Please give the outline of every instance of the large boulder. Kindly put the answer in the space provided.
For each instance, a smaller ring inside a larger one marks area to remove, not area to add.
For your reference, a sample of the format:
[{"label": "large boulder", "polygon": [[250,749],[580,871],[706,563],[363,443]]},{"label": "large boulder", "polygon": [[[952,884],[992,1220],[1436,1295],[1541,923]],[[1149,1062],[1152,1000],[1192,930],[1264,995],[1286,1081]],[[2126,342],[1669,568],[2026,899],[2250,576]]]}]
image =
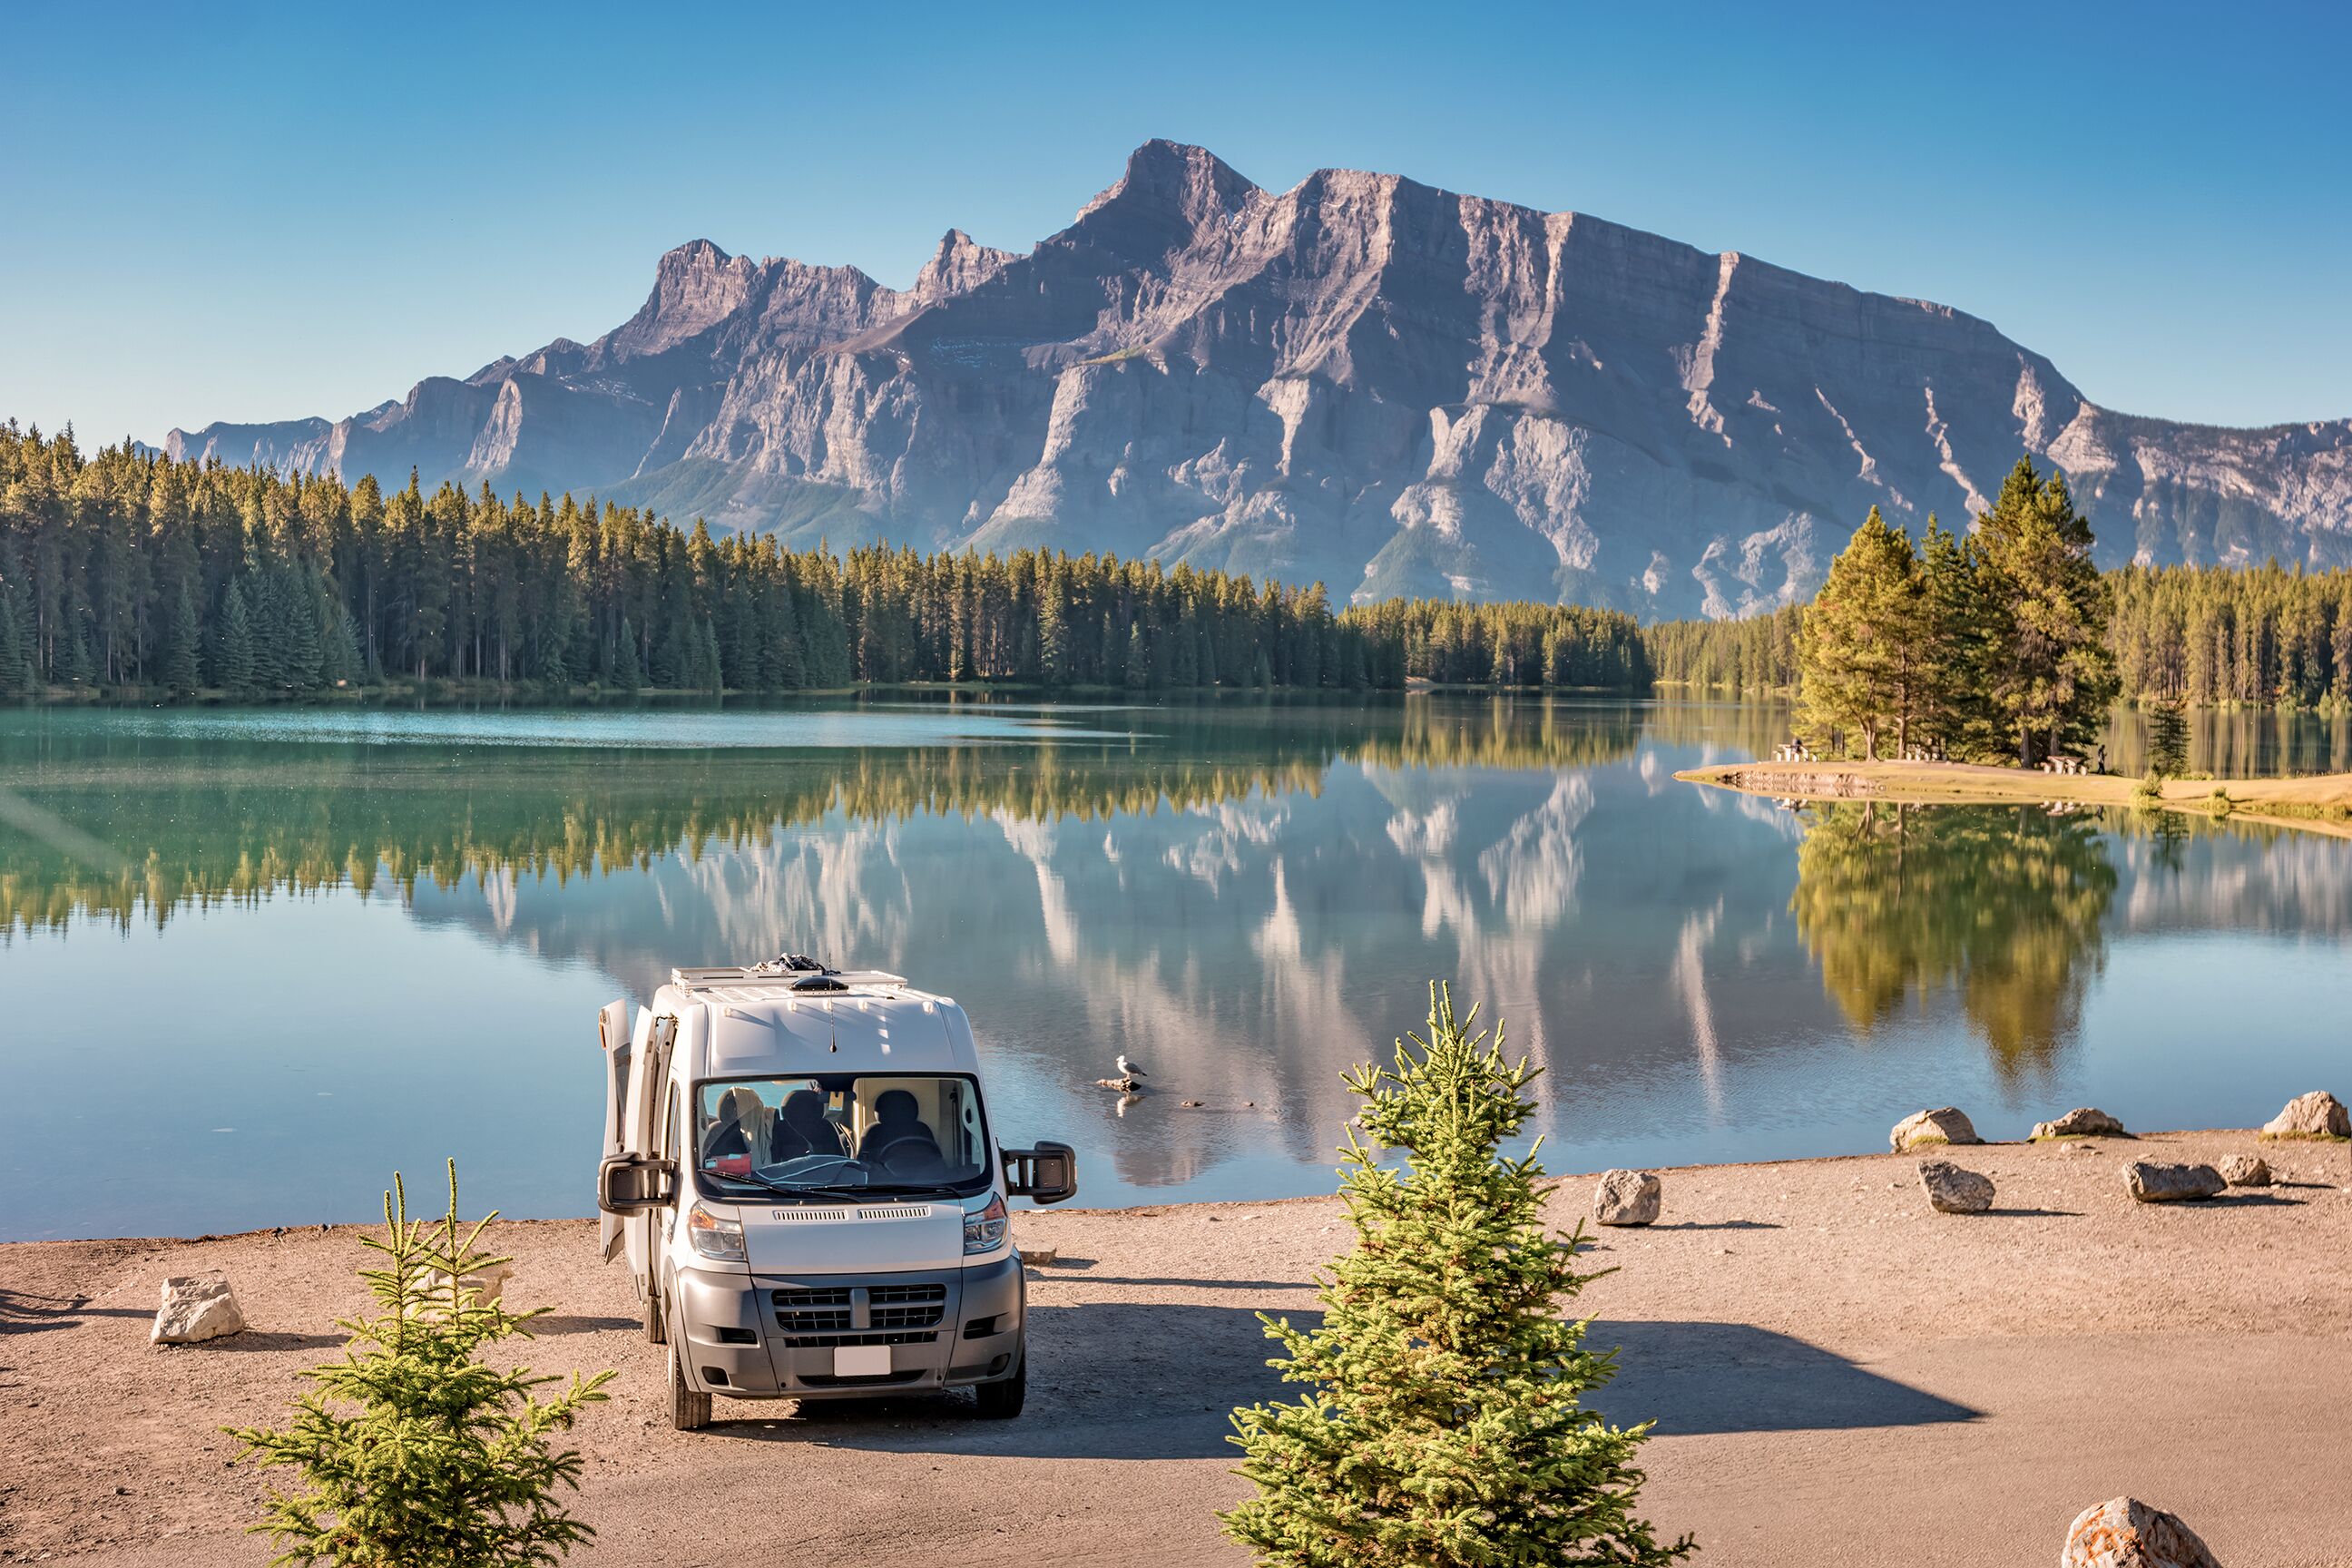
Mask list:
[{"label": "large boulder", "polygon": [[1940,1212],[1958,1214],[1983,1213],[1992,1206],[1996,1186],[1989,1177],[1942,1160],[1921,1161],[1917,1170],[1932,1207]]},{"label": "large boulder", "polygon": [[2153,1203],[2208,1199],[2221,1194],[2228,1184],[2215,1167],[2206,1164],[2178,1164],[2142,1161],[2130,1163],[2124,1168],[2130,1194],[2140,1203]]},{"label": "large boulder", "polygon": [[2061,1568],[2221,1568],[2206,1544],[2177,1517],[2130,1497],[2118,1497],[2083,1511],[2071,1525],[2060,1559]]},{"label": "large boulder", "polygon": [[2273,1174],[2266,1162],[2259,1156],[2248,1154],[2236,1154],[2225,1158],[2218,1167],[2219,1173],[2230,1185],[2242,1187],[2262,1187],[2273,1185]]},{"label": "large boulder", "polygon": [[1952,1106],[1918,1111],[1898,1122],[1892,1131],[1890,1140],[1893,1152],[1903,1152],[1915,1148],[1941,1145],[1975,1145],[1982,1142],[1967,1115]]},{"label": "large boulder", "polygon": [[2312,1091],[2292,1099],[2278,1115],[2262,1128],[2260,1136],[2266,1139],[2352,1139],[2352,1114],[2342,1102],[2326,1091]]},{"label": "large boulder", "polygon": [[161,1305],[151,1331],[151,1344],[160,1346],[194,1343],[239,1333],[247,1326],[227,1280],[219,1272],[201,1275],[168,1278],[162,1286]]},{"label": "large boulder", "polygon": [[1662,1205],[1662,1182],[1654,1173],[1613,1168],[1601,1175],[1594,1194],[1594,1217],[1601,1226],[1635,1226],[1652,1224],[1658,1218]]},{"label": "large boulder", "polygon": [[2129,1137],[2123,1125],[2116,1117],[2095,1108],[2079,1107],[2053,1121],[2037,1123],[2031,1133],[2031,1141],[2058,1140],[2088,1136]]}]

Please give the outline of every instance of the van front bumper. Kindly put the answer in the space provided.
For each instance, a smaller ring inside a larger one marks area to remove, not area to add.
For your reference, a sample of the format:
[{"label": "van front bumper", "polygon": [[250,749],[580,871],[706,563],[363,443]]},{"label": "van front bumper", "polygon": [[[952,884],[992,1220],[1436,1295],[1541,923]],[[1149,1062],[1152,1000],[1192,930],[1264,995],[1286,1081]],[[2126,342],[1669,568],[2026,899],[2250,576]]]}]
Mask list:
[{"label": "van front bumper", "polygon": [[[1018,1254],[1008,1249],[1001,1258],[964,1268],[871,1275],[755,1275],[687,1269],[677,1273],[669,1331],[693,1379],[703,1391],[734,1397],[811,1399],[932,1392],[1010,1377],[1019,1366],[1025,1315],[1025,1290]],[[873,1347],[887,1347],[887,1371],[840,1367],[838,1352],[855,1347],[852,1363],[874,1362]]]}]

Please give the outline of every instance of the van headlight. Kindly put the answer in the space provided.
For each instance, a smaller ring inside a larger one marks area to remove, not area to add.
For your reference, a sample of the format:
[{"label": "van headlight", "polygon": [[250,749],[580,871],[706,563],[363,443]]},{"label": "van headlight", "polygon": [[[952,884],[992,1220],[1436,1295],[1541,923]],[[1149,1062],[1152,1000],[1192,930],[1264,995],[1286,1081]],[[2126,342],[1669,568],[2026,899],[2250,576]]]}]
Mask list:
[{"label": "van headlight", "polygon": [[[698,1203],[689,1209],[686,1226],[691,1245],[698,1254],[715,1260],[741,1262],[747,1258],[744,1233],[740,1220],[719,1216]],[[967,1222],[967,1239],[971,1232]]]},{"label": "van headlight", "polygon": [[1004,1245],[1009,1223],[1009,1214],[1003,1197],[992,1195],[987,1205],[980,1211],[966,1213],[963,1224],[963,1253],[968,1256],[991,1252]]}]

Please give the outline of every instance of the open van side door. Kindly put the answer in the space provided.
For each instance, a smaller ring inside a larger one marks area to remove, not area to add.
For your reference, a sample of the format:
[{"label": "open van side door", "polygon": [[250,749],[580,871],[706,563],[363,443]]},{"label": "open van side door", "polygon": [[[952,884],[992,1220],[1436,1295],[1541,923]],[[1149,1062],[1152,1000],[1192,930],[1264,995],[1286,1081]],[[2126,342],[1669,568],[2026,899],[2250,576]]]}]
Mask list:
[{"label": "open van side door", "polygon": [[[625,1154],[624,1127],[635,1042],[629,1028],[628,1003],[617,999],[603,1007],[599,1016],[599,1043],[604,1058],[605,1093],[602,1154],[606,1160]],[[625,1215],[606,1209],[600,1213],[600,1256],[608,1263],[623,1249]]]},{"label": "open van side door", "polygon": [[[621,1157],[654,1163],[662,1157],[660,1114],[668,1095],[667,1071],[678,1026],[675,1015],[648,1013],[641,1014],[632,1047],[627,1093],[623,1113]],[[624,1244],[631,1270],[647,1297],[658,1292],[659,1259],[655,1240],[660,1222],[657,1205],[637,1205],[623,1216]]]}]

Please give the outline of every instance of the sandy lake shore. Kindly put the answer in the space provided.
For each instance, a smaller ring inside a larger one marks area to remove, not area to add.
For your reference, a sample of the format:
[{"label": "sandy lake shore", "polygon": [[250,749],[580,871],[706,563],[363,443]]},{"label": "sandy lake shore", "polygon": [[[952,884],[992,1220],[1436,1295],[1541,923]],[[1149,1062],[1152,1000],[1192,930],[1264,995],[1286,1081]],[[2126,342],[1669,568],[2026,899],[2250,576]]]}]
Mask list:
[{"label": "sandy lake shore", "polygon": [[[2077,806],[2132,806],[2137,780],[2112,774],[2055,774],[2005,766],[1906,761],[1781,763],[1758,761],[1678,771],[1676,779],[1784,799],[1825,801],[1865,799],[1919,805],[2042,804]],[[2216,791],[2229,795],[2232,816],[2341,837],[2352,837],[2352,773],[2277,778],[2166,781],[2161,789],[2161,804],[2168,810],[2210,816]]]},{"label": "sandy lake shore", "polygon": [[[2352,1157],[2343,1144],[2263,1144],[2283,1184],[2200,1205],[2132,1204],[2118,1170],[2131,1157],[2210,1161],[2258,1147],[2243,1131],[1956,1151],[2000,1185],[1995,1213],[1955,1217],[1928,1209],[1908,1155],[1673,1170],[1656,1228],[1601,1232],[1591,1262],[1619,1268],[1584,1294],[1599,1343],[1623,1346],[1623,1373],[1597,1403],[1617,1419],[1657,1418],[1645,1509],[1663,1530],[1696,1531],[1708,1564],[2019,1564],[2051,1561],[2074,1512],[2126,1490],[2181,1513],[2232,1568],[2352,1563]],[[614,1396],[577,1434],[589,1463],[577,1510],[602,1532],[583,1562],[674,1565],[785,1561],[1239,1565],[1210,1512],[1236,1495],[1224,1412],[1275,1391],[1255,1312],[1311,1312],[1310,1274],[1348,1239],[1332,1200],[1021,1214],[1016,1235],[1060,1259],[1031,1273],[1034,1368],[1027,1415],[1012,1424],[980,1423],[952,1401],[815,1408],[719,1402],[719,1426],[686,1436],[658,1420],[659,1360],[639,1337],[627,1280],[595,1261],[589,1221],[514,1223],[500,1237],[520,1259],[511,1300],[556,1309],[524,1358],[543,1370],[618,1367]],[[304,1368],[334,1352],[333,1318],[361,1308],[353,1228],[184,1240],[26,1243],[0,1247],[0,1561],[64,1559],[127,1565],[265,1563],[267,1544],[242,1533],[264,1485],[217,1427],[275,1420]],[[234,1339],[159,1352],[145,1342],[163,1277],[217,1268],[233,1279],[253,1328]],[[1563,1226],[1584,1209],[1591,1178],[1565,1179],[1554,1197]]]}]

